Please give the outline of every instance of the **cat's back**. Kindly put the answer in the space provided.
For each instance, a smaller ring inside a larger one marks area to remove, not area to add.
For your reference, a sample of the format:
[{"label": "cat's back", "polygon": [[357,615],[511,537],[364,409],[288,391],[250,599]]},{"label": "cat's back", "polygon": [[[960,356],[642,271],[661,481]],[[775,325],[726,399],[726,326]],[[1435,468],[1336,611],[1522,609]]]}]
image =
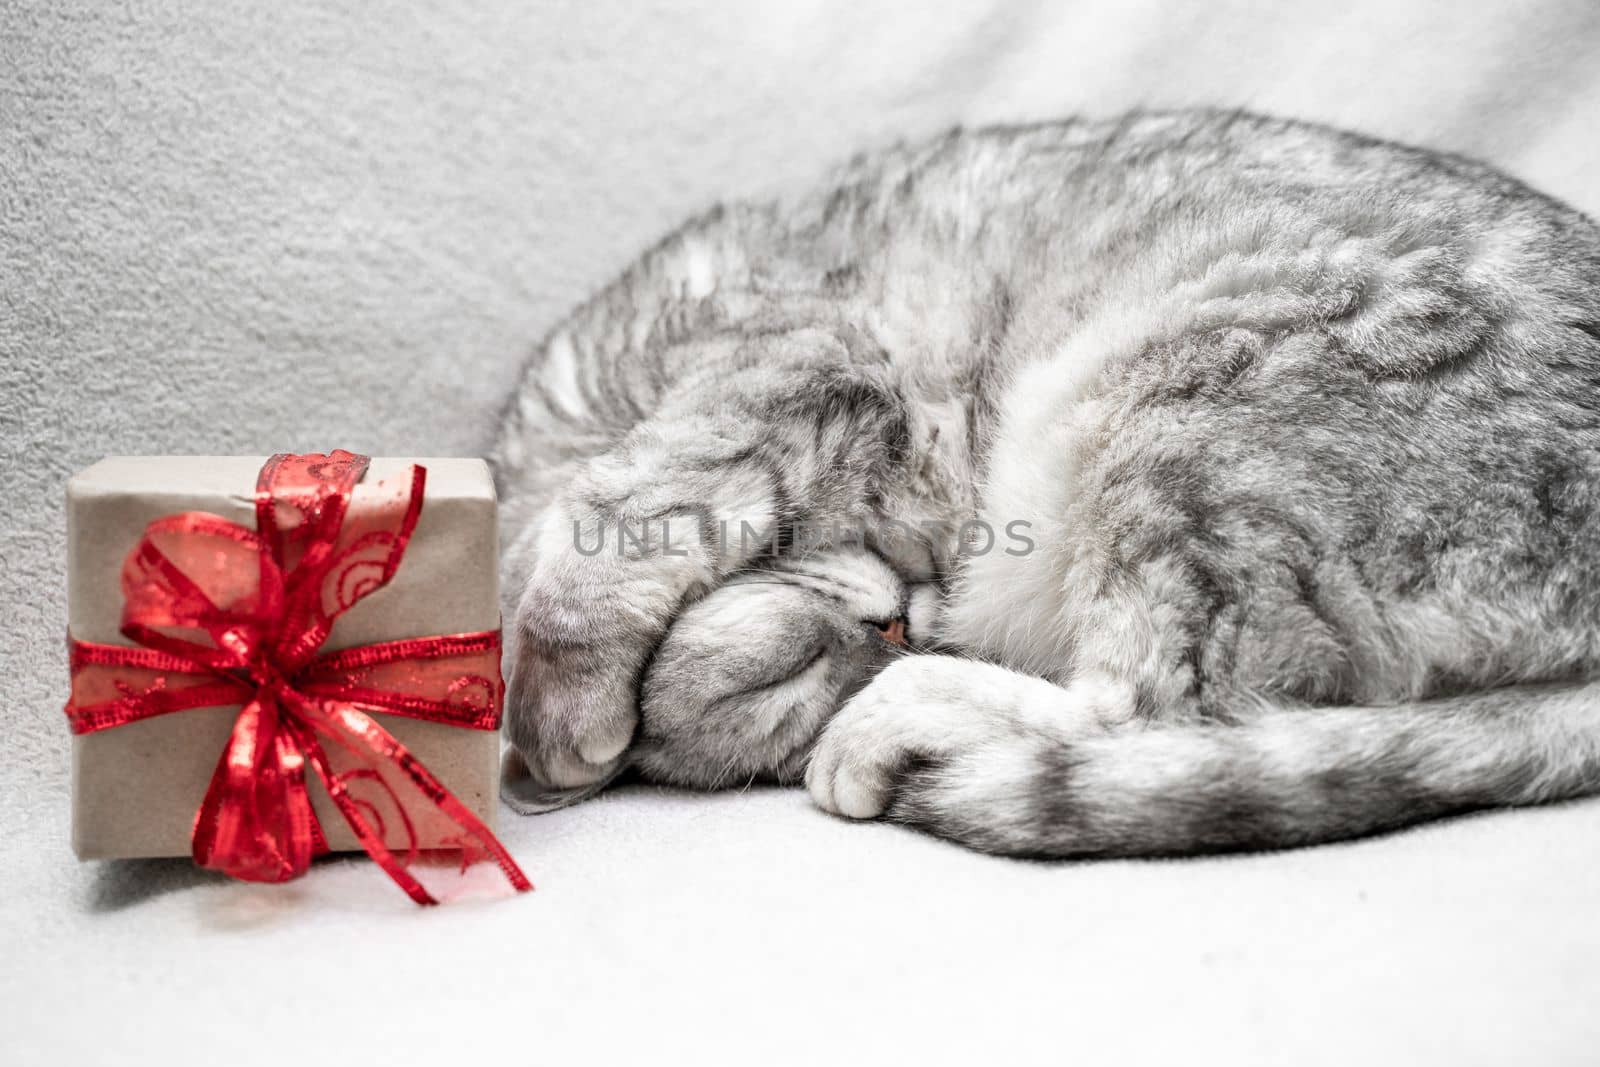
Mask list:
[{"label": "cat's back", "polygon": [[972,335],[972,316],[1000,301],[1025,317],[1032,303],[1082,319],[1107,300],[1138,300],[1187,284],[1200,297],[1374,291],[1395,261],[1447,288],[1488,284],[1502,300],[1564,301],[1600,314],[1600,231],[1579,213],[1478,162],[1311,124],[1238,112],[1191,110],[952,131],[857,156],[836,172],[785,197],[720,204],[665,237],[554,332],[597,343],[609,334],[641,349],[662,322],[759,320],[770,300],[822,299],[873,322],[891,351],[913,331],[922,348]]},{"label": "cat's back", "polygon": [[[1120,320],[1121,344],[1146,343],[1193,328],[1328,323],[1400,370],[1443,345],[1434,362],[1472,344],[1472,330],[1453,327],[1483,313],[1543,330],[1549,323],[1600,320],[1600,233],[1587,217],[1486,166],[1466,159],[1304,123],[1234,112],[1184,111],[966,130],[861,156],[803,196],[773,203],[733,206],[682,236],[701,283],[730,292],[815,293],[851,306],[878,331],[885,350],[909,360],[963,361],[963,348],[992,332],[998,306],[1010,330],[1052,341],[1108,318]],[[1188,311],[1159,321],[1128,324],[1129,308],[1170,308],[1176,303]]]},{"label": "cat's back", "polygon": [[1293,251],[1329,242],[1383,238],[1387,249],[1401,255],[1422,245],[1454,246],[1486,266],[1495,254],[1517,256],[1519,266],[1572,293],[1591,287],[1600,271],[1600,231],[1580,213],[1479,162],[1317,125],[1238,112],[1182,111],[967,130],[857,158],[837,176],[792,206],[760,211],[750,238],[798,251],[893,264],[907,258],[902,243],[918,244],[1007,275],[1094,268],[1150,259],[1183,243],[1204,260],[1250,249]]}]

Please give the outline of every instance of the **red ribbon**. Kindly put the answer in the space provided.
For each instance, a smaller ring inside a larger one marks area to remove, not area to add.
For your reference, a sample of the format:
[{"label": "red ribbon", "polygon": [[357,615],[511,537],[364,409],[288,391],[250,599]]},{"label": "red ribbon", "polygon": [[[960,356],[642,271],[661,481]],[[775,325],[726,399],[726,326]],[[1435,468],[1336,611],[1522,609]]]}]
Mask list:
[{"label": "red ribbon", "polygon": [[425,468],[413,465],[407,485],[383,484],[355,499],[351,492],[367,470],[368,457],[337,450],[328,455],[275,455],[261,468],[256,486],[256,532],[201,511],[172,515],[151,522],[123,565],[123,634],[142,648],[70,641],[72,692],[65,709],[73,733],[88,733],[187,708],[243,705],[193,824],[193,855],[198,864],[247,881],[284,882],[304,873],[313,855],[327,850],[305,785],[308,761],[368,854],[419,904],[438,903],[420,881],[423,839],[461,850],[461,867],[491,859],[517,892],[532,886],[492,832],[367,712],[376,711],[480,730],[498,730],[502,691],[499,631],[417,638],[318,654],[337,617],[389,581],[401,562],[424,500]]}]

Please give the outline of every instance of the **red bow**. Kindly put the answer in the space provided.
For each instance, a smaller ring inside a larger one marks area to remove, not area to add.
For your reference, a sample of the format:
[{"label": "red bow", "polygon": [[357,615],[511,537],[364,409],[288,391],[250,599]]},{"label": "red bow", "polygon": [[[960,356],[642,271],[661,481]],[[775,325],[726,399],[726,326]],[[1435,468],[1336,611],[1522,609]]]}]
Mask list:
[{"label": "red bow", "polygon": [[261,468],[256,487],[256,532],[201,511],[171,515],[150,523],[122,568],[123,634],[143,648],[70,641],[73,692],[65,710],[73,733],[87,733],[182,709],[239,704],[240,712],[195,820],[191,842],[196,863],[248,881],[281,882],[300,876],[325,845],[307,790],[305,766],[308,761],[366,850],[418,904],[437,903],[417,878],[421,839],[461,849],[461,866],[492,859],[518,892],[532,886],[490,830],[366,712],[373,710],[475,729],[498,730],[501,694],[499,631],[417,638],[317,654],[339,615],[393,578],[424,502],[425,468],[413,466],[407,486],[383,485],[353,502],[352,491],[367,469],[368,457],[335,450],[331,455],[276,455]]}]

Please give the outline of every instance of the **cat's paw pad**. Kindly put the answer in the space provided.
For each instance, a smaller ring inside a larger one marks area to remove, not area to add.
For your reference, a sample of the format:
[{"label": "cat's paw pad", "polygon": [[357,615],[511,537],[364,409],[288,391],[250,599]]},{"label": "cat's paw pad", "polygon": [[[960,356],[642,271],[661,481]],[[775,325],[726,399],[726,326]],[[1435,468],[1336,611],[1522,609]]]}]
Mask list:
[{"label": "cat's paw pad", "polygon": [[1108,681],[1086,680],[1068,689],[986,663],[945,656],[912,656],[894,663],[840,709],[813,749],[806,773],[806,786],[819,808],[858,820],[890,815],[905,784],[951,773],[949,769],[986,753],[1026,759],[1028,751],[1120,721],[1131,713],[1132,701],[1128,688]]}]

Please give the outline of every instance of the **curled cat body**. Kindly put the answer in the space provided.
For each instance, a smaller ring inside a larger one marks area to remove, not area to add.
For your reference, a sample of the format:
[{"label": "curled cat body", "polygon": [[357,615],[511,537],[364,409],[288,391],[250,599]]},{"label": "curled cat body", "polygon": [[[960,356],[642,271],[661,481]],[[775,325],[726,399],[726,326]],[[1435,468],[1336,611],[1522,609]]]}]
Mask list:
[{"label": "curled cat body", "polygon": [[1043,856],[1168,854],[1294,846],[1366,834],[1474,807],[1532,804],[1600,791],[1600,230],[1582,215],[1476,162],[1310,125],[1238,113],[1177,112],[966,131],[861,157],[811,194],[712,210],[659,244],[545,339],[511,401],[496,454],[508,596],[510,800],[530,810],[589,794],[623,770],[699,788],[801,782],[828,813],[895,820],[991,852]]}]

